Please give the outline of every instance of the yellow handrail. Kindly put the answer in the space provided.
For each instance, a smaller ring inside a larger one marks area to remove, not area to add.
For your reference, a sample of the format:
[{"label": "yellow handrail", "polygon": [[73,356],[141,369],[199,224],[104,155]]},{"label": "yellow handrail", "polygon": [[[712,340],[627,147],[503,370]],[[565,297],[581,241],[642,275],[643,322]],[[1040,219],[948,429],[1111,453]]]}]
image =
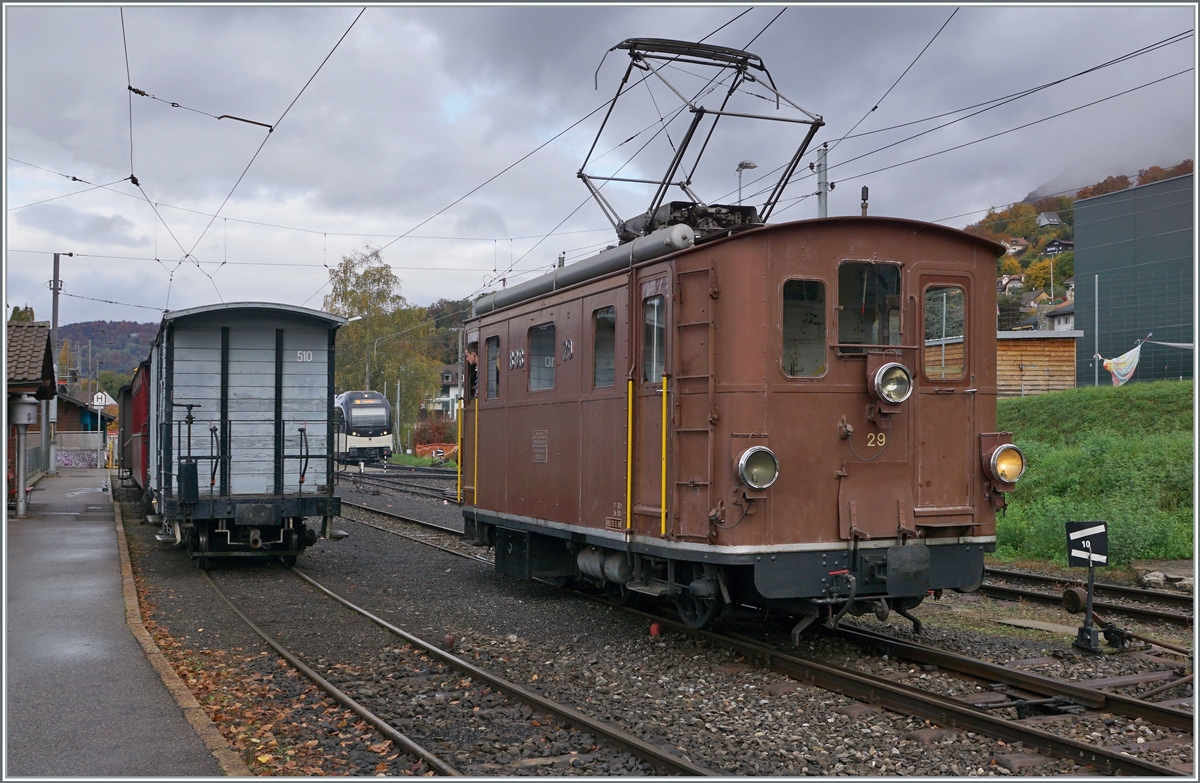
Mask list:
[{"label": "yellow handrail", "polygon": [[631,504],[632,482],[633,428],[634,381],[631,379],[627,381],[627,428],[626,435],[627,447],[625,509],[625,527],[627,534],[631,531]]},{"label": "yellow handrail", "polygon": [[476,395],[475,400],[474,434],[473,432],[474,443],[473,447],[474,457],[473,500],[473,505],[478,509],[478,440],[479,418],[479,405],[478,398]]},{"label": "yellow handrail", "polygon": [[667,533],[667,445],[668,423],[668,385],[667,376],[664,372],[662,379],[662,403],[661,468],[661,488],[660,492],[661,500],[660,521],[661,534],[664,538]]},{"label": "yellow handrail", "polygon": [[462,503],[462,485],[463,435],[462,431],[463,399],[460,397],[456,402],[456,423],[457,427],[456,442],[457,449],[456,458],[456,488],[457,502]]}]

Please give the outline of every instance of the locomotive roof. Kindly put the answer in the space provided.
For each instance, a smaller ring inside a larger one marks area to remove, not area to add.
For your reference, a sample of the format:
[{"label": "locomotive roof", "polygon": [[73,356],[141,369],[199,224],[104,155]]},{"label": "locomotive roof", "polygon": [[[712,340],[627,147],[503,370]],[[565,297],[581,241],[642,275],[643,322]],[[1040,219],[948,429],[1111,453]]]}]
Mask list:
[{"label": "locomotive roof", "polygon": [[298,306],[271,302],[230,302],[202,306],[181,310],[165,312],[162,319],[164,323],[175,320],[201,314],[225,311],[252,310],[264,310],[292,314],[322,320],[337,326],[348,324],[348,319],[326,312]]},{"label": "locomotive roof", "polygon": [[[770,224],[710,240],[705,246],[743,240],[760,233],[786,230],[796,227],[805,228],[843,224],[850,227],[860,227],[866,225],[890,225],[962,238],[979,244],[998,257],[1006,253],[1008,248],[999,243],[952,227],[906,218],[875,216],[857,216],[847,215]],[[528,290],[528,294],[514,298],[493,309],[489,308],[486,312],[505,309],[539,297],[558,289],[556,282],[563,270],[592,262],[610,251],[604,251],[600,254],[586,258],[527,281],[510,290],[521,289]],[[616,273],[617,269],[607,269],[580,280],[575,280],[569,285],[574,285]],[[694,252],[696,245],[671,252],[653,259],[659,261],[680,254]],[[650,262],[651,258],[644,261],[629,262],[628,268]],[[551,290],[545,291],[538,285],[550,280]],[[484,314],[473,310],[471,316],[472,320]],[[494,293],[476,300],[482,301]]]}]

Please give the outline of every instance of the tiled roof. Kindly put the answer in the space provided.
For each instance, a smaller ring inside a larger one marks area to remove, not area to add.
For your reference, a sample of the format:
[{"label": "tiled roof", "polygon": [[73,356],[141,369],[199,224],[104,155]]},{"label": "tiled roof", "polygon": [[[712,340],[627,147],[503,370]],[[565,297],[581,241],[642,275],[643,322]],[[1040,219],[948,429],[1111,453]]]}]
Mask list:
[{"label": "tiled roof", "polygon": [[6,326],[6,378],[9,385],[39,385],[44,381],[53,383],[53,362],[50,344],[50,322],[8,322]]}]

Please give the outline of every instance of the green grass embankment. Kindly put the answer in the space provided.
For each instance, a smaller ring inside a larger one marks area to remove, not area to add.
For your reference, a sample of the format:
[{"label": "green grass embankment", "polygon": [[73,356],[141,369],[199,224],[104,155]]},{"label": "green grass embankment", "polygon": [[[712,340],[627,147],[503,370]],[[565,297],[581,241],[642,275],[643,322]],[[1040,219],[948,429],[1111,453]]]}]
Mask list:
[{"label": "green grass embankment", "polygon": [[1110,561],[1119,567],[1137,559],[1191,558],[1193,546],[1193,381],[1169,381],[1112,387],[1089,387],[1024,398],[1001,400],[998,405],[998,429],[1014,432],[1014,441],[1024,452],[1028,467],[1015,492],[1010,494],[1008,511],[997,519],[999,559],[1034,558],[1066,563],[1065,521],[1103,520],[1108,522]]}]

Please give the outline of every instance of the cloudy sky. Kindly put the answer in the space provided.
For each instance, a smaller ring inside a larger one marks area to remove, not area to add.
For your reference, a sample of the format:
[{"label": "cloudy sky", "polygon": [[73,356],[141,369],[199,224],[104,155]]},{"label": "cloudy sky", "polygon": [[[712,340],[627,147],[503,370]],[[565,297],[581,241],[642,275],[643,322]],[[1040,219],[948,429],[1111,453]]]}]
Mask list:
[{"label": "cloudy sky", "polygon": [[[76,254],[62,259],[61,323],[100,319],[156,321],[162,311],[225,301],[268,300],[320,308],[329,265],[369,244],[381,248],[411,304],[463,297],[529,278],[565,253],[569,262],[613,242],[613,230],[576,176],[630,59],[624,51],[605,52],[628,37],[702,40],[759,54],[782,95],[825,121],[815,140],[829,142],[830,214],[858,214],[861,185],[870,186],[870,213],[965,225],[1032,192],[1072,191],[1113,174],[1175,164],[1196,154],[1195,7],[771,6],[571,7],[123,7],[113,6],[58,7],[5,5],[5,305],[32,304],[39,318],[49,318],[52,252]],[[690,116],[665,84],[651,78],[622,97],[586,171],[632,178],[661,176]],[[759,167],[744,173],[743,198],[756,205],[797,146],[806,125],[723,120],[696,173],[693,189],[709,204],[737,201],[737,162],[750,159]],[[771,222],[817,217],[809,154],[785,194]],[[652,194],[643,187],[613,182],[603,190],[623,219],[645,210]],[[698,66],[677,66],[663,72],[682,92],[696,94],[714,74]],[[754,84],[735,110],[798,117]],[[1004,104],[997,100],[1066,79]]]}]

